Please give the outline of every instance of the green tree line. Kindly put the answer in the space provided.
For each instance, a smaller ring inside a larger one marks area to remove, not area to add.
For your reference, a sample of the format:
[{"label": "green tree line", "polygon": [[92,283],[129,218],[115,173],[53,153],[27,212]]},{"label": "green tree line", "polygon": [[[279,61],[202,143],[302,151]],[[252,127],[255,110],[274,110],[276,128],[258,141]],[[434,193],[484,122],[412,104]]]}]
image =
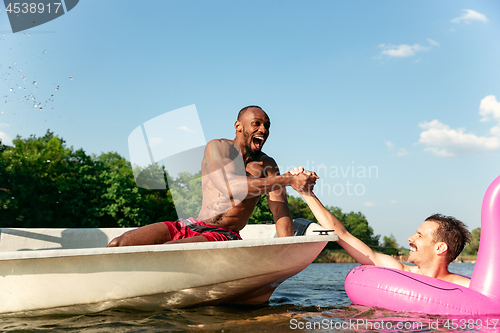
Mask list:
[{"label": "green tree line", "polygon": [[82,228],[105,227],[134,227],[164,220],[175,220],[177,217],[169,191],[152,190],[136,187],[130,163],[117,153],[103,153],[98,156],[90,156],[81,149],[76,150],[72,147],[68,147],[63,139],[48,131],[43,137],[30,136],[27,140],[19,137],[13,140],[13,146],[0,145],[0,227],[37,228],[68,228],[75,227]]},{"label": "green tree line", "polygon": [[[176,179],[172,179],[165,173],[170,188],[166,190],[154,190],[138,187],[135,182],[132,166],[125,158],[114,152],[104,153],[98,155],[88,155],[81,149],[75,149],[49,130],[44,136],[38,137],[33,135],[28,138],[15,137],[12,146],[2,145],[0,140],[0,227],[35,228],[84,228],[107,227],[136,227],[160,221],[173,221],[178,219],[172,195],[179,210],[197,216],[197,209],[201,204],[201,175],[179,174]],[[401,250],[392,234],[380,241],[380,235],[375,235],[365,216],[359,212],[344,213],[339,207],[326,206],[328,210],[344,224],[349,232],[376,250],[390,254],[396,254]],[[304,218],[316,221],[310,209],[300,197],[288,196],[288,202],[293,218]],[[261,223],[274,220],[266,200],[263,195],[250,219],[249,223]],[[335,242],[327,246],[332,249],[340,248]],[[467,247],[468,252],[474,252],[474,247]]]}]

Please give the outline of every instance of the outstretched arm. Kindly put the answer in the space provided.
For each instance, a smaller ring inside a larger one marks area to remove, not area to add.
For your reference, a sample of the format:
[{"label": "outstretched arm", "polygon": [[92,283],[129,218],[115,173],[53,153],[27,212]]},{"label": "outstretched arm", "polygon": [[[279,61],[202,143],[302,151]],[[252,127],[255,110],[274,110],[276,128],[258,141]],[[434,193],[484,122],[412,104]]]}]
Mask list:
[{"label": "outstretched arm", "polygon": [[[375,252],[363,242],[349,233],[343,224],[330,212],[323,205],[313,192],[299,192],[312,211],[318,221],[324,228],[332,230],[340,237],[338,244],[344,248],[359,264],[379,266],[404,270],[404,265],[391,256]],[[299,172],[308,173],[301,168],[294,170],[293,174]]]},{"label": "outstretched arm", "polygon": [[404,269],[404,267],[401,263],[391,256],[375,252],[363,242],[349,233],[342,223],[324,207],[315,194],[311,192],[312,193],[300,193],[312,211],[318,221],[324,228],[334,230],[340,239],[337,243],[341,246],[358,262],[365,265],[372,265],[400,269]]}]

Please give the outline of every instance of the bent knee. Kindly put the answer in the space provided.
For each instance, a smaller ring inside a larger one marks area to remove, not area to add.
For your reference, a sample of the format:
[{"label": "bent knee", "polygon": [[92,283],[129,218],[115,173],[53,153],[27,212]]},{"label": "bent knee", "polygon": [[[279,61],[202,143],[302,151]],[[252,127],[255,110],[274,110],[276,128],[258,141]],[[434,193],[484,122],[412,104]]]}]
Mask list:
[{"label": "bent knee", "polygon": [[127,243],[123,241],[123,236],[119,236],[110,241],[107,247],[114,247],[125,246],[128,245],[124,243]]}]

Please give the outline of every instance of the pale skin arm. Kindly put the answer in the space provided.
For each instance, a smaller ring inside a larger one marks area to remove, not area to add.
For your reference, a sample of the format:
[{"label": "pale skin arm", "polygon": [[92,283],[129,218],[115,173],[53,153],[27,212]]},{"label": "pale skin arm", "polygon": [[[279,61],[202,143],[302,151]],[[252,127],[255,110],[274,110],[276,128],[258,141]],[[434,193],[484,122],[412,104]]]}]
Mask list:
[{"label": "pale skin arm", "polygon": [[[325,228],[330,230],[334,230],[334,233],[338,235],[340,239],[337,243],[344,248],[350,256],[351,256],[359,263],[365,265],[372,265],[403,270],[405,270],[405,266],[391,256],[375,252],[363,242],[349,233],[342,223],[331,213],[327,210],[313,192],[299,192],[310,208],[319,223]],[[302,172],[308,172],[303,170],[303,168],[297,168],[290,172],[292,175]]]},{"label": "pale skin arm", "polygon": [[436,270],[432,271],[419,271],[417,266],[411,266],[402,264],[394,258],[388,255],[375,252],[359,239],[349,233],[338,219],[325,208],[316,196],[312,193],[300,193],[314,214],[319,223],[327,229],[332,230],[341,238],[338,242],[346,251],[350,255],[359,263],[363,265],[371,265],[402,270],[409,272],[418,273],[451,282],[468,288],[470,284],[470,279],[462,276],[450,273],[446,269],[440,274]]},{"label": "pale skin arm", "polygon": [[[429,276],[447,281],[467,287],[470,285],[470,279],[459,275],[450,273],[445,264],[444,269],[440,269],[439,266],[432,269],[423,271],[420,267],[414,266],[404,265],[391,256],[375,252],[363,242],[349,233],[341,222],[332,214],[326,209],[314,193],[299,192],[312,211],[319,223],[326,229],[333,230],[340,238],[338,242],[358,263],[365,265],[372,265],[389,268],[397,269]],[[293,170],[290,174],[295,174],[301,172],[309,172],[300,167]],[[446,251],[446,246],[444,243],[437,243],[438,245],[443,244],[445,248],[440,250],[441,252]]]},{"label": "pale skin arm", "polygon": [[405,266],[391,256],[375,252],[363,242],[354,236],[350,234],[338,219],[326,209],[316,196],[314,193],[300,193],[318,221],[324,228],[331,230],[335,230],[334,233],[338,235],[340,239],[337,243],[341,246],[358,262],[365,265],[372,265],[403,270]]}]

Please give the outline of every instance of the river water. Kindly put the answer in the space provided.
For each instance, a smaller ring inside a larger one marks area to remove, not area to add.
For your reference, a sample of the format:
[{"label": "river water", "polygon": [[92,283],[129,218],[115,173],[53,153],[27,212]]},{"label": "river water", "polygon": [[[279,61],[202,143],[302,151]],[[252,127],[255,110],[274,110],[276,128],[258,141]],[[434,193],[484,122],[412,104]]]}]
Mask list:
[{"label": "river water", "polygon": [[[496,317],[466,318],[433,316],[352,305],[344,290],[344,280],[347,273],[358,264],[312,264],[300,273],[286,281],[276,289],[268,304],[254,307],[216,306],[209,306],[191,309],[163,310],[147,312],[124,309],[115,309],[93,314],[30,317],[20,318],[0,315],[0,332],[178,332],[286,332],[303,331],[360,332],[364,331],[377,332],[431,332],[482,331],[495,332],[500,331],[500,322],[496,326]],[[451,263],[450,271],[469,276],[472,275],[474,264],[468,263]],[[450,319],[456,319],[455,323],[462,323],[460,329],[450,329]],[[485,323],[488,319],[491,327],[479,327],[478,322]]]}]

